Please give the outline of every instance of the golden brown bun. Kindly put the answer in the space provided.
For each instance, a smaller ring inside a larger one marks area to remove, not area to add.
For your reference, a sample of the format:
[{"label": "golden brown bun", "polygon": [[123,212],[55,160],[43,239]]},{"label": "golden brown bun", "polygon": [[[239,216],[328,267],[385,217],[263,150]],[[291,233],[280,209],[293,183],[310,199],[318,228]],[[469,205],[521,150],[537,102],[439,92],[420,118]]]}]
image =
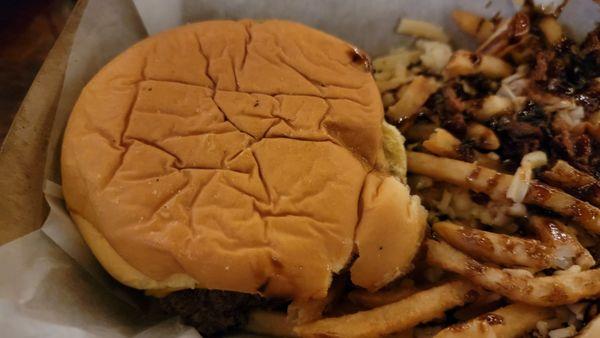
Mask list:
[{"label": "golden brown bun", "polygon": [[[383,110],[379,94],[370,73],[350,45],[332,36],[296,23],[274,20],[260,22],[246,21],[209,21],[184,26],[149,38],[131,47],[103,68],[85,87],[71,115],[64,137],[62,155],[63,190],[70,212],[88,244],[106,270],[122,283],[140,289],[153,290],[198,287],[298,298],[324,298],[333,275],[347,265],[353,251],[356,226],[375,222],[359,218],[374,197],[362,201],[361,192],[369,175],[385,180],[388,170],[398,170],[402,160],[390,166],[383,160],[382,131]],[[398,275],[409,263],[404,259],[388,259],[376,277],[361,277],[361,269],[352,273],[360,285],[374,290],[384,284],[380,278]],[[402,217],[392,203],[382,204],[368,218]],[[408,191],[400,184],[392,185],[390,196],[408,196]],[[376,241],[381,232],[374,231],[371,239],[361,235],[364,243]],[[367,257],[371,247],[358,248]]]},{"label": "golden brown bun", "polygon": [[412,269],[412,262],[420,247],[425,234],[427,214],[426,210],[421,206],[419,197],[409,195],[409,188],[394,177],[372,173],[367,176],[361,196],[363,203],[362,217],[357,228],[355,240],[358,251],[358,256],[351,268],[351,279],[353,284],[361,286],[371,291],[375,291]]}]

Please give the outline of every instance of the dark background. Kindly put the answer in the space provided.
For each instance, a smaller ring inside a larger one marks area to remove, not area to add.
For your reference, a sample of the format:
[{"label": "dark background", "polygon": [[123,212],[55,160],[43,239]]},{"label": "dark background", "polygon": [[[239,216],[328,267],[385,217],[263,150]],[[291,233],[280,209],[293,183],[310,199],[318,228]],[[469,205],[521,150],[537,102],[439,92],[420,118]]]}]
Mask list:
[{"label": "dark background", "polygon": [[60,33],[76,0],[0,0],[0,145],[4,139],[14,116],[31,83],[49,51]]}]

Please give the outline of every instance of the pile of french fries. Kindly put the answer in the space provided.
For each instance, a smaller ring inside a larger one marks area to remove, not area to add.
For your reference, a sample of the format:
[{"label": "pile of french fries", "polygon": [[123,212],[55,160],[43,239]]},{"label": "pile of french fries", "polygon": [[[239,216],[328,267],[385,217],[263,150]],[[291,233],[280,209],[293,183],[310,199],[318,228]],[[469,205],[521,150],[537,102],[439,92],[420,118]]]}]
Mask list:
[{"label": "pile of french fries", "polygon": [[[265,335],[295,337],[540,337],[600,337],[600,319],[595,299],[600,296],[600,271],[589,249],[598,245],[597,235],[600,231],[600,188],[583,200],[565,192],[600,184],[596,178],[560,160],[550,167],[545,154],[539,152],[526,155],[516,173],[502,170],[501,159],[495,152],[501,145],[500,138],[485,124],[494,116],[513,113],[523,108],[526,94],[521,90],[527,78],[527,67],[518,64],[518,60],[527,60],[527,44],[533,37],[531,31],[514,32],[527,18],[523,11],[508,19],[488,19],[466,11],[458,10],[451,14],[458,27],[481,44],[476,51],[453,50],[443,29],[427,22],[403,19],[396,31],[416,37],[412,47],[398,48],[374,60],[374,76],[382,96],[388,122],[397,126],[408,139],[407,149],[385,150],[402,154],[396,157],[397,168],[408,168],[408,184],[430,210],[430,235],[423,242],[422,254],[414,260],[414,271],[376,292],[353,287],[345,276],[336,276],[327,297],[322,299],[295,300],[289,305],[287,313],[256,311],[251,314],[245,330]],[[438,124],[411,124],[434,93],[442,90],[445,81],[475,74],[499,83],[498,92],[481,99],[481,104],[472,110],[472,120],[467,124],[466,135],[476,149],[471,160],[465,160],[460,153],[461,140]],[[549,47],[560,43],[565,34],[554,16],[543,16],[536,21],[535,31]],[[530,206],[551,212],[546,216],[529,213]],[[473,194],[484,197],[488,204],[483,206],[471,200]],[[405,181],[403,169],[393,172]],[[509,29],[518,37],[505,38]],[[544,178],[544,183],[535,177],[536,172]],[[526,224],[516,224],[517,219],[526,220]]]}]

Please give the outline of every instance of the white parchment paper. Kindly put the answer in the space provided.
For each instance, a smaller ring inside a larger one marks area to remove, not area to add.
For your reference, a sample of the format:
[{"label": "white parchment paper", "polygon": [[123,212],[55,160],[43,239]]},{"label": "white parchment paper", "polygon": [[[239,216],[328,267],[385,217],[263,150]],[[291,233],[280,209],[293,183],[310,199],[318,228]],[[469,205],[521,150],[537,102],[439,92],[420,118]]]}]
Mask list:
[{"label": "white parchment paper", "polygon": [[[62,133],[72,107],[85,83],[110,59],[147,35],[189,22],[211,19],[232,18],[281,18],[303,22],[350,41],[373,55],[381,54],[407,40],[393,33],[399,18],[407,17],[435,22],[446,27],[457,46],[469,45],[452,23],[449,15],[452,9],[460,8],[488,15],[509,15],[515,10],[511,0],[497,0],[489,2],[480,0],[218,0],[131,0],[89,0],[74,40],[48,150],[45,192],[51,211],[42,229],[0,247],[0,337],[200,337],[194,329],[181,325],[175,318],[157,323],[146,318],[136,305],[136,301],[105,273],[84,243],[67,213],[60,190],[59,150]],[[599,7],[590,0],[573,0],[561,17],[580,38],[600,20]]]},{"label": "white parchment paper", "polygon": [[[152,34],[186,23],[203,20],[230,18],[253,18],[258,19],[277,18],[298,21],[323,30],[355,44],[373,55],[383,54],[401,42],[410,40],[392,33],[400,19],[404,17],[424,20],[442,25],[453,38],[456,46],[469,46],[471,40],[466,38],[453,23],[450,14],[452,10],[459,9],[467,10],[489,16],[497,13],[504,16],[510,16],[514,11],[515,7],[512,0],[250,0],[168,0],[134,0],[147,31]],[[568,26],[576,37],[581,37],[593,28],[600,18],[599,7],[591,0],[572,0],[563,11],[560,20]],[[536,0],[535,2],[550,6],[554,3],[559,3],[563,0]]]}]

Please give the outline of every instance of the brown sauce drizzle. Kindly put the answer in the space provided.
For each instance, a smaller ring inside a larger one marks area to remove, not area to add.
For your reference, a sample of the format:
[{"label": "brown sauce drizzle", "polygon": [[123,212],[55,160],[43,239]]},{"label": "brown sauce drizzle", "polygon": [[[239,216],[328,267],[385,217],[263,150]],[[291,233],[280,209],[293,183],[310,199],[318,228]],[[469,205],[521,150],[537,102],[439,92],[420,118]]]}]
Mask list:
[{"label": "brown sauce drizzle", "polygon": [[467,264],[467,269],[471,275],[478,275],[483,273],[485,269],[485,266],[478,262],[474,260],[470,260]]},{"label": "brown sauce drizzle", "polygon": [[493,313],[489,313],[483,315],[479,317],[479,319],[484,321],[491,326],[504,324],[504,318],[500,315]]},{"label": "brown sauce drizzle", "polygon": [[515,249],[517,245],[514,241],[509,238],[508,237],[505,241],[504,245],[506,250],[509,252],[514,254],[515,250]]},{"label": "brown sauce drizzle", "polygon": [[529,190],[528,195],[537,203],[542,203],[548,200],[551,196],[551,192],[548,188],[538,184],[531,184]]},{"label": "brown sauce drizzle", "polygon": [[544,297],[547,301],[555,302],[556,301],[562,301],[566,299],[568,299],[568,295],[565,292],[560,285],[556,284],[552,286],[552,290]]},{"label": "brown sauce drizzle", "polygon": [[487,238],[484,236],[480,235],[474,231],[468,228],[464,228],[460,233],[463,241],[469,243],[473,243],[482,248],[484,248],[487,250],[493,250],[493,245],[491,241]]},{"label": "brown sauce drizzle", "polygon": [[548,251],[549,250],[547,246],[541,245],[538,246],[534,245],[529,245],[525,247],[525,249],[527,256],[541,265],[544,265],[549,260]]},{"label": "brown sauce drizzle", "polygon": [[470,303],[474,302],[480,297],[480,293],[478,291],[474,290],[470,290],[465,297],[465,301],[466,303]]},{"label": "brown sauce drizzle", "polygon": [[569,208],[572,213],[572,217],[576,218],[577,220],[584,221],[591,221],[595,220],[595,215],[594,215],[590,212],[589,207],[586,202],[576,201],[574,203],[570,205],[570,208]]},{"label": "brown sauce drizzle", "polygon": [[513,18],[510,24],[509,31],[510,31],[509,35],[512,39],[520,37],[529,33],[531,25],[530,23],[529,16],[525,13],[519,11]]},{"label": "brown sauce drizzle", "polygon": [[560,229],[558,225],[553,222],[549,219],[544,219],[546,227],[549,229],[549,232],[552,238],[556,241],[565,242],[569,240],[569,237]]}]

